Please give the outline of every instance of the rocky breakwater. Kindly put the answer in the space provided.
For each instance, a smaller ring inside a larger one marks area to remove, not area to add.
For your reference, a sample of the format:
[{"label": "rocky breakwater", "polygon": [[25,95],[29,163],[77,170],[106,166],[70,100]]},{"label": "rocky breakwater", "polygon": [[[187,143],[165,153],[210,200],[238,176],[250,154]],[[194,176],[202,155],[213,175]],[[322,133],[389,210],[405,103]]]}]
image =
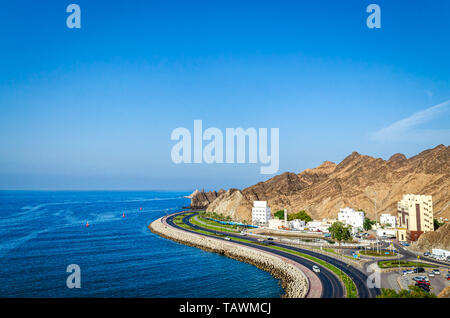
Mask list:
[{"label": "rocky breakwater", "polygon": [[283,297],[290,298],[320,297],[321,293],[321,287],[320,283],[314,282],[315,286],[314,290],[310,291],[310,281],[303,271],[308,269],[297,263],[285,258],[272,253],[263,251],[253,248],[213,238],[200,235],[175,228],[169,225],[165,221],[166,216],[156,220],[149,225],[151,231],[161,236],[183,244],[200,248],[204,250],[217,253],[237,260],[251,264],[270,273],[274,277],[281,280],[283,289],[286,291]]}]

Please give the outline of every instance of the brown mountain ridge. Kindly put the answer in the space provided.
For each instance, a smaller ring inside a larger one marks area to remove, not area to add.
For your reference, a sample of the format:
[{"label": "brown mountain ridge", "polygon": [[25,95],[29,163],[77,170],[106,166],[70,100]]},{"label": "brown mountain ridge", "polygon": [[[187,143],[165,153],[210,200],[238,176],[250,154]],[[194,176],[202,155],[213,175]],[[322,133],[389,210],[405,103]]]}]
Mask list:
[{"label": "brown mountain ridge", "polygon": [[251,221],[251,208],[254,200],[266,200],[273,212],[287,207],[289,213],[295,213],[301,210],[306,210],[314,219],[329,218],[335,218],[340,208],[347,207],[364,210],[370,218],[375,219],[375,201],[378,214],[385,213],[396,214],[396,205],[403,195],[408,193],[432,195],[434,213],[435,217],[450,217],[450,146],[440,145],[434,148],[426,150],[408,159],[402,154],[394,154],[389,160],[385,160],[353,152],[338,164],[328,161],[313,169],[307,169],[297,174],[290,172],[286,172],[242,190],[236,189],[222,190],[218,192],[199,192],[193,196],[191,205],[197,207],[204,206],[206,210],[227,215],[238,221]]}]

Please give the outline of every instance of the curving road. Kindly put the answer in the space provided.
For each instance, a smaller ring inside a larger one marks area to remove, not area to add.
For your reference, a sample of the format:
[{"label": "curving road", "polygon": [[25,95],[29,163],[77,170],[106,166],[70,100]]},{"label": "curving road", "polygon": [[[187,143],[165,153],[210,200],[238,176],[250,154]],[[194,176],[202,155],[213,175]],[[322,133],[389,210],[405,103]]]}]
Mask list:
[{"label": "curving road", "polygon": [[[344,289],[338,278],[328,269],[302,257],[267,247],[239,241],[233,241],[233,243],[244,245],[256,248],[283,256],[310,268],[314,265],[318,265],[321,270],[317,275],[321,282],[323,287],[322,297],[327,298],[337,298],[346,296]],[[368,288],[366,284],[367,275],[353,267],[350,266],[343,262],[331,257],[319,253],[274,242],[274,245],[313,256],[334,265],[348,275],[354,282],[357,288],[359,297],[363,298],[374,297],[379,294],[379,290]],[[190,220],[196,213],[183,218],[184,223],[196,229],[212,233],[219,233],[229,237],[242,238],[240,235],[227,232],[222,232],[218,230],[211,230],[191,223]],[[181,212],[169,216],[166,220],[167,223],[182,230],[192,232],[200,235],[209,236],[219,239],[218,237],[188,230],[177,225],[173,221],[174,217],[185,212]],[[257,239],[246,236],[246,240],[257,242]]]}]

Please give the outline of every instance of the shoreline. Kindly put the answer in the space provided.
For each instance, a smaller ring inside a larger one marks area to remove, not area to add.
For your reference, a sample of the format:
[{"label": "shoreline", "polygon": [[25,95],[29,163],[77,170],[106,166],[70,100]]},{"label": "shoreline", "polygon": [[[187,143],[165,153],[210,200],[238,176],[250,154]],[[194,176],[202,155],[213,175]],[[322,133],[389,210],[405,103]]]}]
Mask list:
[{"label": "shoreline", "polygon": [[[185,245],[196,247],[209,252],[213,252],[236,260],[250,264],[258,268],[268,272],[275,278],[280,280],[285,294],[280,297],[284,298],[291,298],[320,297],[322,292],[322,288],[311,290],[311,281],[304,272],[310,270],[302,265],[272,253],[259,250],[255,248],[245,246],[181,230],[168,225],[165,221],[165,217],[161,217],[152,222],[149,226],[150,231],[160,236]],[[321,283],[316,281],[315,284],[319,283],[321,288]]]}]

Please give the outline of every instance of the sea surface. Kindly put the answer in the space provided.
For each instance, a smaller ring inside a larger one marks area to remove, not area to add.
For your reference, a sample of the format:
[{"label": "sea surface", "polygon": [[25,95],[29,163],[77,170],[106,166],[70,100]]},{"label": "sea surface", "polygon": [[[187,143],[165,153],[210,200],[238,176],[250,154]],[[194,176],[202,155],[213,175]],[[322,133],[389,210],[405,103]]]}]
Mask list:
[{"label": "sea surface", "polygon": [[[278,281],[269,274],[253,266],[195,248],[182,245],[160,237],[150,232],[147,225],[167,213],[177,212],[190,201],[182,196],[189,194],[182,192],[146,192],[60,191],[56,192],[38,191],[0,191],[0,297],[279,297],[283,292]],[[68,275],[67,266],[71,264],[78,264],[81,270],[81,288],[67,288],[66,283]]]}]

